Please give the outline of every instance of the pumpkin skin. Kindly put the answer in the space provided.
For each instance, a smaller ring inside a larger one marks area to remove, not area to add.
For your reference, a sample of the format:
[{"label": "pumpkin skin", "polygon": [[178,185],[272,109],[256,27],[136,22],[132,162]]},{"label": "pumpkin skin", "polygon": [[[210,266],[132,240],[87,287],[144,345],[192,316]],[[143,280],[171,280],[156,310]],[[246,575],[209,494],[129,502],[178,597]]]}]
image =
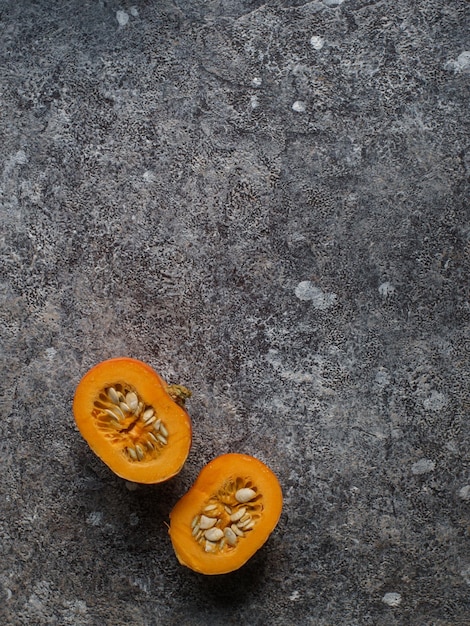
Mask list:
[{"label": "pumpkin skin", "polygon": [[[171,512],[169,532],[175,553],[180,563],[197,572],[208,575],[224,574],[236,570],[246,563],[266,541],[278,522],[282,509],[283,500],[281,487],[275,475],[264,463],[249,455],[230,453],[218,457],[203,468],[193,486],[177,503]],[[242,496],[249,497],[246,502]],[[207,537],[215,540],[208,542]]]},{"label": "pumpkin skin", "polygon": [[[96,455],[118,476],[132,482],[154,484],[168,480],[180,471],[189,453],[192,436],[191,421],[176,395],[176,400],[171,397],[172,389],[150,366],[138,360],[126,357],[120,357],[101,362],[86,373],[77,387],[73,403],[73,412],[78,429]],[[175,386],[180,393],[183,388]]]}]

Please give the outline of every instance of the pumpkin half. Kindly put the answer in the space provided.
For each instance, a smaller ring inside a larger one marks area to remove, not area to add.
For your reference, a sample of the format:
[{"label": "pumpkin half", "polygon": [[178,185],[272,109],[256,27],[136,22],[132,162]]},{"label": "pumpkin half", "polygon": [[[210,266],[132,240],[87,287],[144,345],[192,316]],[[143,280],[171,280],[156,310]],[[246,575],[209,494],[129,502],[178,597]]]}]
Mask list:
[{"label": "pumpkin half", "polygon": [[171,512],[169,534],[179,562],[197,572],[211,575],[231,572],[239,568],[249,560],[266,541],[278,522],[282,508],[282,491],[276,476],[264,463],[248,455],[231,453],[219,456],[203,468],[192,488],[180,499]]},{"label": "pumpkin half", "polygon": [[170,386],[148,365],[135,359],[124,357],[103,361],[86,373],[77,387],[73,403],[73,411],[78,429],[91,448],[111,470],[119,476],[132,482],[152,484],[162,482],[176,475],[182,467],[189,453],[192,433],[191,420],[182,406],[184,399],[191,394],[182,386]]}]

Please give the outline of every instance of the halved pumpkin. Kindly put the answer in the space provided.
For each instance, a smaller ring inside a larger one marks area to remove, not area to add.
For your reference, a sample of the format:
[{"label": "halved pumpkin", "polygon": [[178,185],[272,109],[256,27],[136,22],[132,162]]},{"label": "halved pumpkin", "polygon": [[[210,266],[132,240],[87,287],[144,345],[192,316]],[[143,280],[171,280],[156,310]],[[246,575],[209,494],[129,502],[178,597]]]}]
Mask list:
[{"label": "halved pumpkin", "polygon": [[246,563],[266,541],[278,522],[282,509],[282,491],[276,476],[264,463],[249,455],[230,453],[218,457],[203,468],[192,488],[180,499],[171,512],[169,534],[179,562],[197,572],[210,575],[232,572]]},{"label": "halved pumpkin", "polygon": [[76,423],[82,435],[94,452],[119,476],[132,482],[153,484],[168,480],[180,471],[189,453],[192,434],[191,422],[187,413],[181,405],[190,394],[184,387],[168,385],[150,366],[136,359],[122,357],[104,361],[93,367],[82,379],[77,387],[73,403],[73,410]]}]

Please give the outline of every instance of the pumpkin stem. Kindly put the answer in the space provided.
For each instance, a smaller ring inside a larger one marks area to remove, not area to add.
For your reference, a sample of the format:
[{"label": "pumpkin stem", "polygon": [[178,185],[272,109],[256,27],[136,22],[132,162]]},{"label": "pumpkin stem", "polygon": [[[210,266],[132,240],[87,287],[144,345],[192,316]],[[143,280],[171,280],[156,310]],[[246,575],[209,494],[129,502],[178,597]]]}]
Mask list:
[{"label": "pumpkin stem", "polygon": [[170,384],[172,385],[167,385],[166,390],[170,396],[177,404],[183,408],[185,407],[185,401],[191,397],[192,393],[189,389],[182,385],[176,384]]}]

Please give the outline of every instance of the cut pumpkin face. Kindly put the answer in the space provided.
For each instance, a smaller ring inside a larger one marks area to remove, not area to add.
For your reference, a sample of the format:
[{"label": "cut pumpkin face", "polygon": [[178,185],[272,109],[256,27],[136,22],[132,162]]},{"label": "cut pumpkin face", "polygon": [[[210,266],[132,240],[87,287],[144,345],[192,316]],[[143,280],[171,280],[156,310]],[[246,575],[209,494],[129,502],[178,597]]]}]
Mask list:
[{"label": "cut pumpkin face", "polygon": [[192,488],[179,501],[170,514],[170,537],[179,562],[197,572],[205,574],[224,574],[238,569],[249,560],[266,541],[278,522],[282,509],[282,492],[277,478],[267,466],[257,459],[243,454],[227,454],[218,457],[203,468]]},{"label": "cut pumpkin face", "polygon": [[124,357],[107,360],[93,367],[80,381],[74,397],[73,408],[76,423],[82,435],[91,448],[114,473],[128,481],[153,484],[168,480],[180,471],[188,455],[191,444],[192,429],[189,417],[181,405],[190,394],[183,386],[170,386],[150,367],[141,361]]}]

